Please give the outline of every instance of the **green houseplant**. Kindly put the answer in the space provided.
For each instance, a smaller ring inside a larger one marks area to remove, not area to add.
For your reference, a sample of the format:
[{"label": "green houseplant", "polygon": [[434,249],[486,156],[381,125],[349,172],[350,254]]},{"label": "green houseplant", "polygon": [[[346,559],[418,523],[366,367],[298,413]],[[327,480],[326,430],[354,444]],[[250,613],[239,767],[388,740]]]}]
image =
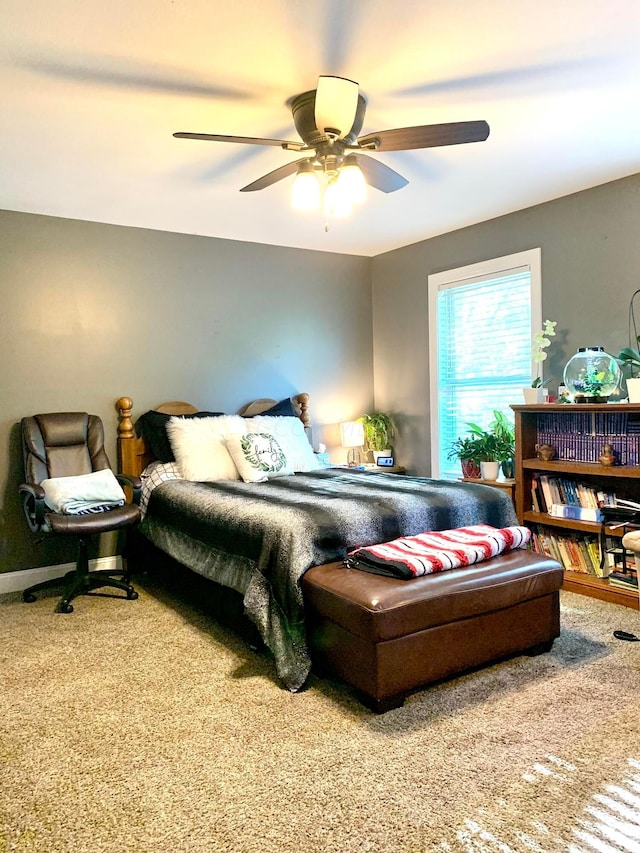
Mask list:
[{"label": "green houseplant", "polygon": [[[493,419],[486,429],[472,422],[467,423],[469,435],[468,439],[457,439],[450,451],[450,459],[457,455],[462,460],[460,453],[464,448],[465,454],[471,454],[474,460],[482,467],[482,463],[496,463],[501,466],[505,477],[509,478],[513,476],[513,462],[515,454],[515,432],[513,426],[504,413],[498,410],[494,410]],[[484,479],[495,479],[497,472],[497,468],[494,477],[483,474]]]},{"label": "green houseplant", "polygon": [[[640,352],[636,349],[629,347],[625,347],[618,353],[617,360],[626,378],[636,378],[640,377]],[[640,344],[640,337],[637,342]]]},{"label": "green houseplant", "polygon": [[[621,349],[616,359],[625,378],[640,378],[640,335],[637,335],[637,329],[634,311],[634,299],[640,294],[640,290],[636,290],[633,294],[629,303],[628,316],[629,340],[629,346]],[[632,339],[635,334],[635,340]]]},{"label": "green houseplant", "polygon": [[514,475],[515,461],[515,428],[502,411],[494,410],[494,419],[490,425],[492,430],[498,441],[498,453],[502,471],[506,479],[512,479]]},{"label": "green houseplant", "polygon": [[390,416],[386,413],[378,412],[379,413],[366,414],[358,419],[363,425],[365,436],[366,447],[370,451],[377,453],[384,450],[391,450],[391,441],[395,434],[393,423]]},{"label": "green houseplant", "polygon": [[[640,352],[637,348],[629,347],[621,349],[616,359],[621,369],[624,378],[626,382],[628,398],[629,402],[640,402]],[[640,335],[636,340],[636,344],[640,346]]]},{"label": "green houseplant", "polygon": [[486,429],[474,423],[468,423],[469,431],[477,440],[477,450],[480,461],[487,461],[504,462],[514,458],[515,450],[515,437],[514,428],[505,415],[500,410],[493,410],[494,419]]},{"label": "green houseplant", "polygon": [[554,321],[545,320],[543,329],[533,335],[532,352],[532,361],[536,364],[537,372],[536,377],[532,380],[531,387],[536,389],[544,386],[547,382],[542,380],[541,373],[541,363],[547,359],[546,349],[550,346],[551,342],[550,338],[556,335],[555,328],[558,322]]},{"label": "green houseplant", "polygon": [[469,479],[479,479],[481,474],[480,465],[481,447],[478,439],[470,436],[463,436],[456,439],[452,444],[448,452],[448,459],[456,459],[460,460],[463,477]]}]

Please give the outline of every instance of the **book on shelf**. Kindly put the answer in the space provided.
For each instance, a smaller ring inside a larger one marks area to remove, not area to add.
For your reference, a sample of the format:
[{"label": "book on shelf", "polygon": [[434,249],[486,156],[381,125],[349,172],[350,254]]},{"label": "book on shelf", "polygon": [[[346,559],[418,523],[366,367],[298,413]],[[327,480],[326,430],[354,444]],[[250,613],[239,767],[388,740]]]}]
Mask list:
[{"label": "book on shelf", "polygon": [[614,501],[614,505],[636,510],[640,510],[640,503],[630,500],[619,498]]},{"label": "book on shelf", "polygon": [[599,577],[606,577],[610,571],[608,563],[602,566],[600,543],[595,537],[584,538],[586,548],[590,559],[590,561],[594,568],[594,574]]},{"label": "book on shelf", "polygon": [[626,413],[609,406],[606,412],[598,413],[571,412],[540,414],[537,423],[537,444],[549,444],[556,449],[556,460],[597,463],[602,448],[606,443],[613,447],[617,465],[634,466],[640,463],[640,419],[637,413]]},{"label": "book on shelf", "polygon": [[594,507],[587,507],[564,504],[559,504],[555,503],[550,506],[549,514],[554,517],[596,522],[601,522],[603,518],[601,509]]},{"label": "book on shelf", "polygon": [[[532,506],[536,511],[549,513],[561,517],[581,518],[585,520],[602,521],[601,517],[596,514],[594,519],[589,514],[560,516],[559,512],[551,510],[553,506],[568,506],[580,508],[587,508],[596,510],[623,503],[621,499],[617,500],[614,493],[595,488],[582,482],[566,477],[554,476],[537,472],[532,474],[531,483]],[[636,506],[631,508],[640,510],[640,506]],[[634,502],[623,502],[627,505]]]},{"label": "book on shelf", "polygon": [[551,515],[556,518],[563,518],[595,523],[605,522],[609,525],[626,522],[640,524],[640,503],[624,498],[620,498],[613,492],[601,488],[597,489],[580,481],[565,477],[555,476],[534,472],[531,478],[531,506],[535,512]]},{"label": "book on shelf", "polygon": [[536,472],[532,476],[532,483],[531,487],[532,491],[532,505],[535,511],[545,513],[547,512],[547,505],[544,498],[540,481],[540,477]]},{"label": "book on shelf", "polygon": [[637,591],[638,589],[638,578],[636,573],[632,572],[624,572],[612,571],[609,576],[609,584],[616,587],[629,589]]},{"label": "book on shelf", "polygon": [[607,559],[601,566],[601,552],[598,537],[592,534],[565,533],[540,525],[535,525],[532,538],[532,543],[534,550],[555,559],[567,570],[600,577],[607,577],[611,567]]},{"label": "book on shelf", "polygon": [[537,489],[532,485],[531,493],[532,499],[532,508],[536,513],[540,513],[541,511],[540,503],[538,497]]},{"label": "book on shelf", "polygon": [[549,475],[538,475],[539,484],[545,509],[548,513],[548,508],[555,502],[552,494]]}]

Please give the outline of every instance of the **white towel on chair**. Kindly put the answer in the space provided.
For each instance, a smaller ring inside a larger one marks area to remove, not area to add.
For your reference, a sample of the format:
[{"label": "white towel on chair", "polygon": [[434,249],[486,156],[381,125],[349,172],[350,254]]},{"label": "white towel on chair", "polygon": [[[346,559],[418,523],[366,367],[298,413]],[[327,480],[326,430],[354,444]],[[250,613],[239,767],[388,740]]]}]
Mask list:
[{"label": "white towel on chair", "polygon": [[45,479],[40,483],[45,493],[45,502],[50,509],[57,513],[70,514],[83,514],[103,511],[114,507],[121,506],[125,503],[125,494],[110,468],[88,474]]}]

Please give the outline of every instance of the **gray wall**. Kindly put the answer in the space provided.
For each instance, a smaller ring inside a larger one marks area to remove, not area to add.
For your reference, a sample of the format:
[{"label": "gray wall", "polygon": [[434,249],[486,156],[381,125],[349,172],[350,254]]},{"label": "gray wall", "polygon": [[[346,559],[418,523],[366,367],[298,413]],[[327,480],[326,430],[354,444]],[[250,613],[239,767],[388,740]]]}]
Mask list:
[{"label": "gray wall", "polygon": [[429,274],[536,247],[542,248],[542,318],[559,322],[544,371],[552,389],[561,381],[564,364],[580,345],[601,345],[614,354],[628,344],[628,304],[633,293],[640,285],[640,175],[636,175],[378,256],[372,261],[375,407],[397,414],[399,433],[395,448],[400,461],[417,474],[430,475],[428,328],[428,296],[427,281]]},{"label": "gray wall", "polygon": [[430,474],[428,327],[428,274],[539,246],[542,250],[543,317],[559,322],[545,372],[556,386],[568,359],[580,345],[600,344],[614,353],[628,343],[627,313],[630,296],[640,283],[640,175],[634,176],[391,252],[372,259],[327,254],[12,213],[0,212],[0,290],[2,326],[0,341],[0,572],[71,560],[68,548],[50,543],[35,546],[27,532],[16,490],[22,476],[18,424],[23,415],[43,411],[86,410],[100,414],[106,425],[109,452],[115,462],[116,398],[131,395],[137,414],[168,399],[186,399],[201,407],[233,411],[257,396],[283,397],[304,389],[311,393],[315,440],[337,445],[337,423],[371,409],[374,383],[376,408],[394,413],[400,430],[395,443],[398,460],[417,474]]},{"label": "gray wall", "polygon": [[[65,562],[73,556],[70,547],[54,543],[33,544],[16,493],[23,474],[18,424],[23,415],[49,411],[76,410],[99,414],[104,421],[110,458],[115,464],[116,398],[125,395],[134,399],[134,415],[172,398],[187,400],[201,408],[234,412],[243,404],[262,395],[278,399],[303,390],[312,394],[311,407],[315,442],[337,443],[336,423],[370,410],[373,399],[370,259],[143,230],[0,211],[0,297],[2,331],[0,345],[0,572]],[[102,553],[109,553],[109,543],[101,545]]]}]

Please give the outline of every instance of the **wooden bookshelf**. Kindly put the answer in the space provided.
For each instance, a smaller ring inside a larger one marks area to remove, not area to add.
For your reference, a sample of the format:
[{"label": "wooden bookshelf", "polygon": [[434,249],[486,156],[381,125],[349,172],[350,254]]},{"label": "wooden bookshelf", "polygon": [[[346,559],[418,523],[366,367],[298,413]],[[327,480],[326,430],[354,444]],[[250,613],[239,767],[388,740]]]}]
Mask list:
[{"label": "wooden bookshelf", "polygon": [[629,607],[635,609],[639,609],[639,597],[637,591],[610,586],[607,580],[598,578],[579,572],[565,571],[563,589]]},{"label": "wooden bookshelf", "polygon": [[[617,419],[633,425],[634,435],[640,424],[640,404],[545,404],[513,405],[516,443],[515,464],[515,506],[520,523],[530,526],[541,525],[552,530],[599,535],[601,531],[600,523],[555,517],[545,512],[534,512],[531,492],[534,473],[548,474],[593,484],[594,488],[615,492],[618,497],[640,502],[640,464],[605,466],[597,462],[562,458],[563,448],[557,449],[558,458],[548,461],[539,460],[536,455],[536,444],[548,442],[544,436],[542,441],[540,427],[549,421],[548,415],[552,413],[559,432],[570,438],[574,414],[615,414],[631,417]],[[564,589],[640,610],[638,591],[611,586],[607,579],[580,572],[565,570]],[[596,459],[603,444],[610,443],[609,436],[601,433],[580,431],[581,451],[589,450]],[[623,529],[607,527],[605,532],[608,537],[622,537]],[[628,436],[622,434],[622,427],[617,437],[626,454]]]}]

